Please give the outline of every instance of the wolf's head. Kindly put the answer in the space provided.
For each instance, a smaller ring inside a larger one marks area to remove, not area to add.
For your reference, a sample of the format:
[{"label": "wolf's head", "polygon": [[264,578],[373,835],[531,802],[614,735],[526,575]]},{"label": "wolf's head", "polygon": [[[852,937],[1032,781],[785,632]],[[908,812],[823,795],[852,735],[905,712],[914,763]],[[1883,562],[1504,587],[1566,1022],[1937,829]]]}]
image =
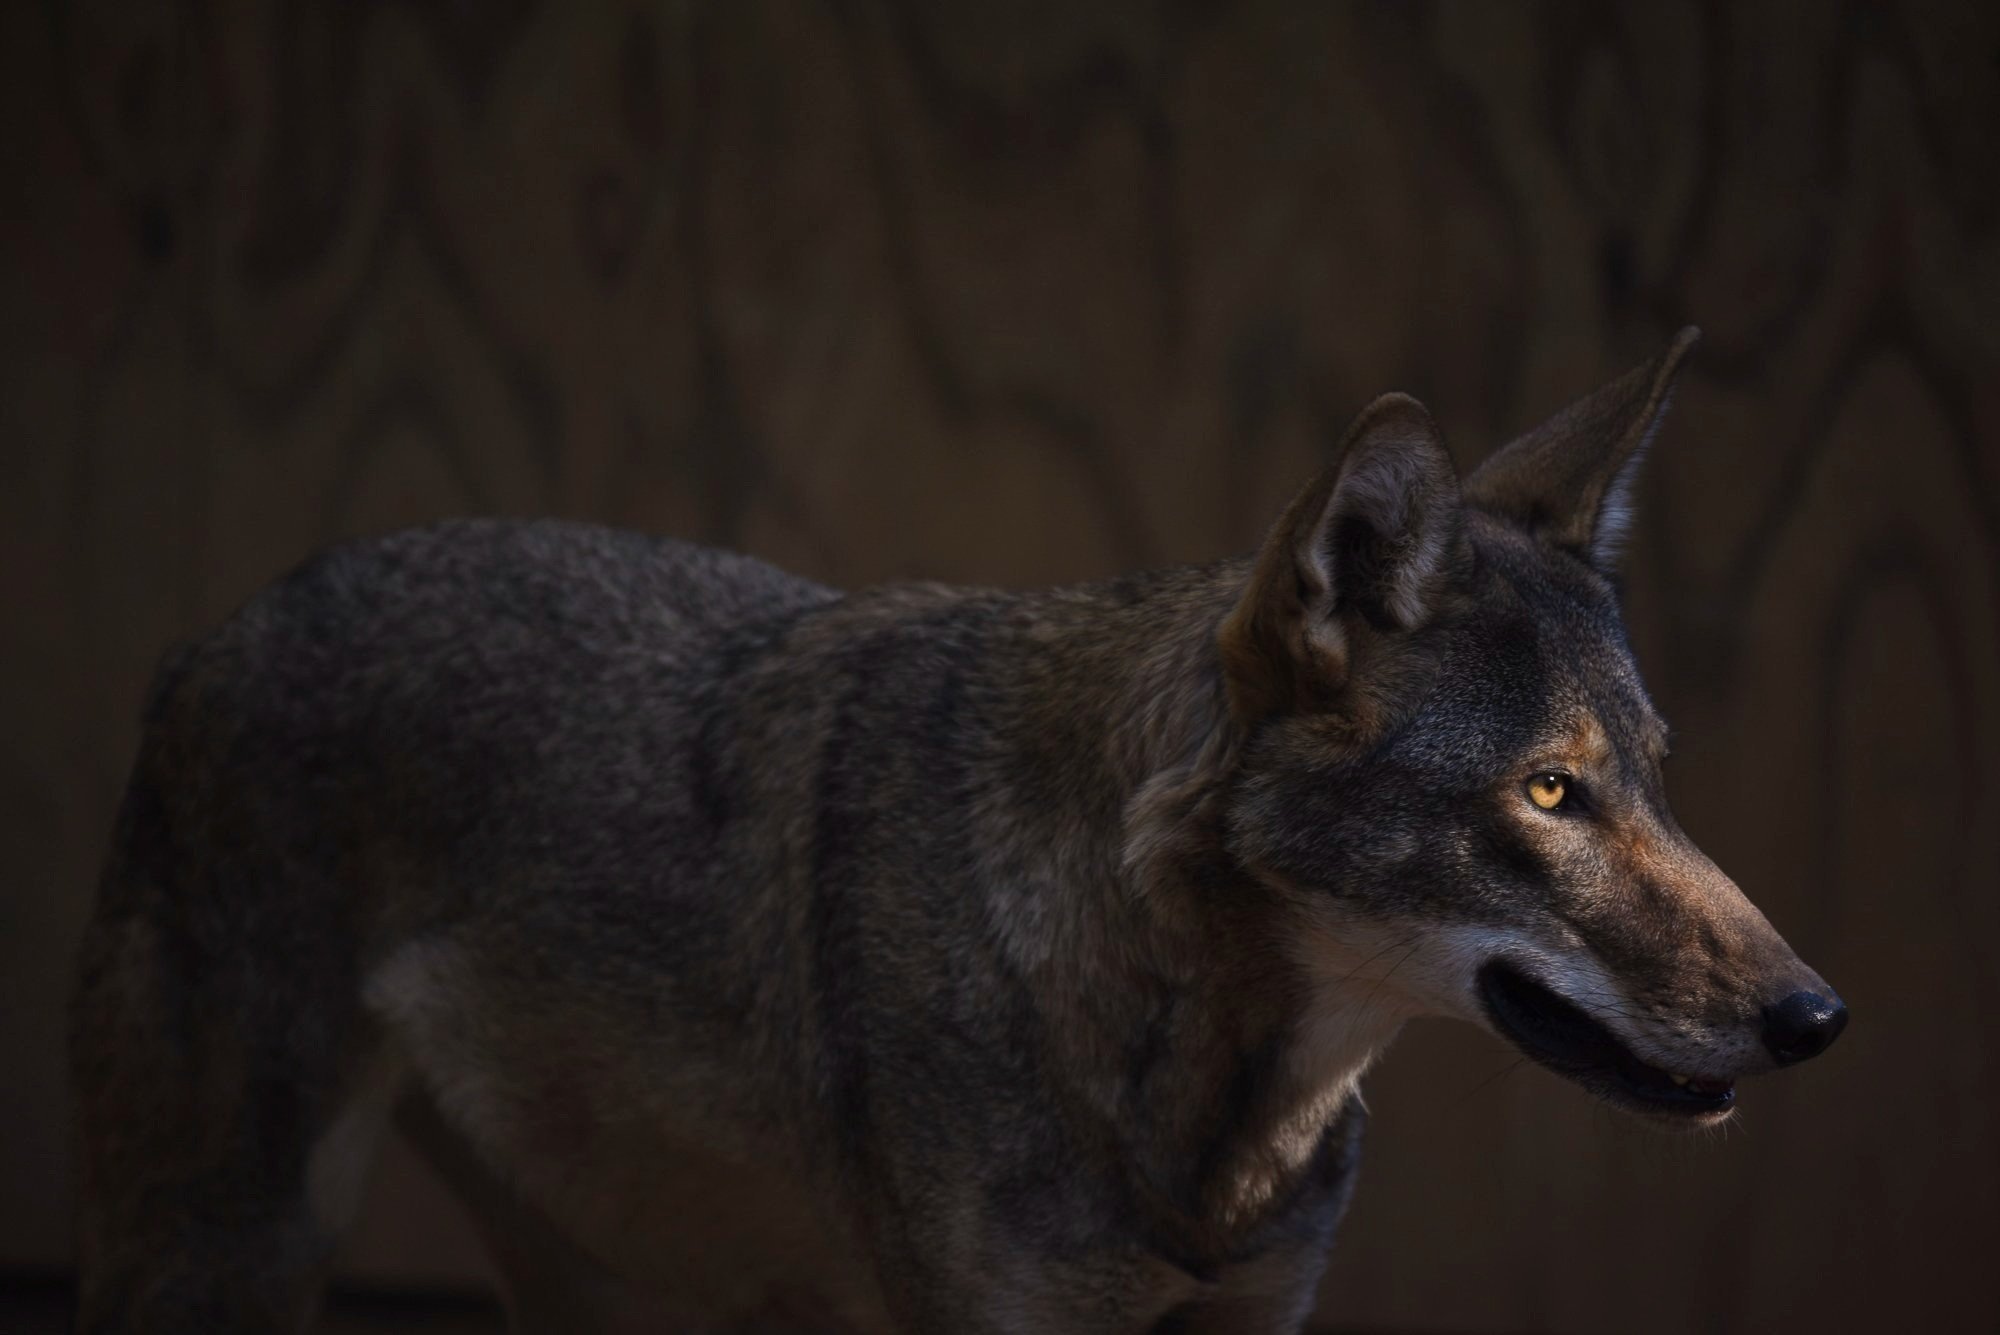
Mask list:
[{"label": "wolf's head", "polygon": [[1611,577],[1631,480],[1694,335],[1688,330],[1664,353],[1502,449],[1461,484],[1425,409],[1403,395],[1378,399],[1353,426],[1337,462],[1296,500],[1263,547],[1243,596],[1220,633],[1227,697],[1239,743],[1220,818],[1231,857],[1293,905],[1300,949],[1321,959],[1328,984],[1358,976],[1411,1011],[1460,1015],[1493,1029],[1534,1059],[1626,1107],[1707,1121],[1728,1113],[1737,1077],[1813,1057],[1840,1033],[1844,1005],[1674,821],[1661,776],[1669,737],[1634,668]]}]

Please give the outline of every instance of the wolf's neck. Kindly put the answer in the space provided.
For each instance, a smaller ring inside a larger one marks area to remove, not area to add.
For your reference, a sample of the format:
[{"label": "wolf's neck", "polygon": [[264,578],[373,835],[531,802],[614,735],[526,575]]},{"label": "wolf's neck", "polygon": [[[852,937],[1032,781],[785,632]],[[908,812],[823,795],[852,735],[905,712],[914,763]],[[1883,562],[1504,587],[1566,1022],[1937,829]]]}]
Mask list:
[{"label": "wolf's neck", "polygon": [[[1199,1216],[1247,1226],[1314,1170],[1331,1126],[1372,1059],[1399,1029],[1404,1016],[1377,985],[1376,961],[1302,938],[1282,893],[1247,876],[1224,848],[1217,777],[1227,769],[1230,748],[1216,634],[1247,574],[1240,563],[1224,564],[1057,594],[1047,615],[1046,649],[1024,683],[1044,720],[1060,720],[1064,767],[1108,800],[1059,807],[1047,847],[1089,847],[1071,869],[1097,868],[1080,883],[1058,875],[1050,883],[1073,896],[1063,941],[1050,943],[1054,974],[1088,1002],[1072,1034],[1075,1075],[1119,1124],[1147,1126],[1148,1144],[1135,1146],[1163,1195]],[[1123,1074],[1108,1081],[1102,1062],[1115,1056]]]},{"label": "wolf's neck", "polygon": [[1132,577],[1060,591],[1038,600],[1029,635],[1040,640],[1027,687],[1046,717],[1067,717],[1073,761],[1127,795],[1161,771],[1186,761],[1219,724],[1224,705],[1216,636],[1221,623],[1233,607],[1248,568],[1232,561]]}]

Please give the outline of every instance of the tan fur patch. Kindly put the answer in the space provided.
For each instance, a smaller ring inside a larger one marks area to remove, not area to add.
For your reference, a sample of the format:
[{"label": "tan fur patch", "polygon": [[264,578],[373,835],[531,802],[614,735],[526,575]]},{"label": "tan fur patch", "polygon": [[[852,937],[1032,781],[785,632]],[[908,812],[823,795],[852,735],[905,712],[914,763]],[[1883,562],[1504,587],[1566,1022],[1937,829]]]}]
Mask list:
[{"label": "tan fur patch", "polygon": [[1597,768],[1609,764],[1613,757],[1611,742],[1600,721],[1592,713],[1581,713],[1565,741],[1565,749],[1579,759],[1586,767]]}]

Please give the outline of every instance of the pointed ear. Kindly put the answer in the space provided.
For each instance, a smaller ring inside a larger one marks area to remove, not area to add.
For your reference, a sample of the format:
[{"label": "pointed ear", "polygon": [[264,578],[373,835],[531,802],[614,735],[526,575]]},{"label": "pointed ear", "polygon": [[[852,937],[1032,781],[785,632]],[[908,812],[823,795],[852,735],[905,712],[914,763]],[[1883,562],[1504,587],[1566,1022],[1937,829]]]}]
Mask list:
[{"label": "pointed ear", "polygon": [[1455,471],[1428,411],[1407,395],[1390,394],[1373,402],[1350,428],[1337,460],[1297,497],[1265,541],[1240,600],[1219,633],[1232,717],[1245,725],[1279,711],[1336,707],[1352,683],[1357,654],[1380,640],[1408,634],[1431,620],[1459,567],[1464,547],[1462,505]]},{"label": "pointed ear", "polygon": [[1576,555],[1607,572],[1614,566],[1630,521],[1630,490],[1643,454],[1663,418],[1679,368],[1700,335],[1693,326],[1683,329],[1663,353],[1573,404],[1493,455],[1465,481],[1466,503],[1525,527],[1544,541]]}]

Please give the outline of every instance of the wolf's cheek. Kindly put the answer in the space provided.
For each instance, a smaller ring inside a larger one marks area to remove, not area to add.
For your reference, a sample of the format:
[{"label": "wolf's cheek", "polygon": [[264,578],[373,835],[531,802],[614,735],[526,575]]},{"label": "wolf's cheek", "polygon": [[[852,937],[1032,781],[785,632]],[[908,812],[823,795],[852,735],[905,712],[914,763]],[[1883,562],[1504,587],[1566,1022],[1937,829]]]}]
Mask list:
[{"label": "wolf's cheek", "polygon": [[1465,887],[1448,852],[1462,844],[1461,831],[1453,825],[1454,801],[1391,775],[1378,775],[1375,782],[1357,784],[1345,775],[1330,777],[1325,768],[1296,767],[1270,770],[1239,788],[1227,818],[1229,851],[1242,868],[1310,894],[1337,901],[1345,911],[1364,916],[1447,911]]}]

